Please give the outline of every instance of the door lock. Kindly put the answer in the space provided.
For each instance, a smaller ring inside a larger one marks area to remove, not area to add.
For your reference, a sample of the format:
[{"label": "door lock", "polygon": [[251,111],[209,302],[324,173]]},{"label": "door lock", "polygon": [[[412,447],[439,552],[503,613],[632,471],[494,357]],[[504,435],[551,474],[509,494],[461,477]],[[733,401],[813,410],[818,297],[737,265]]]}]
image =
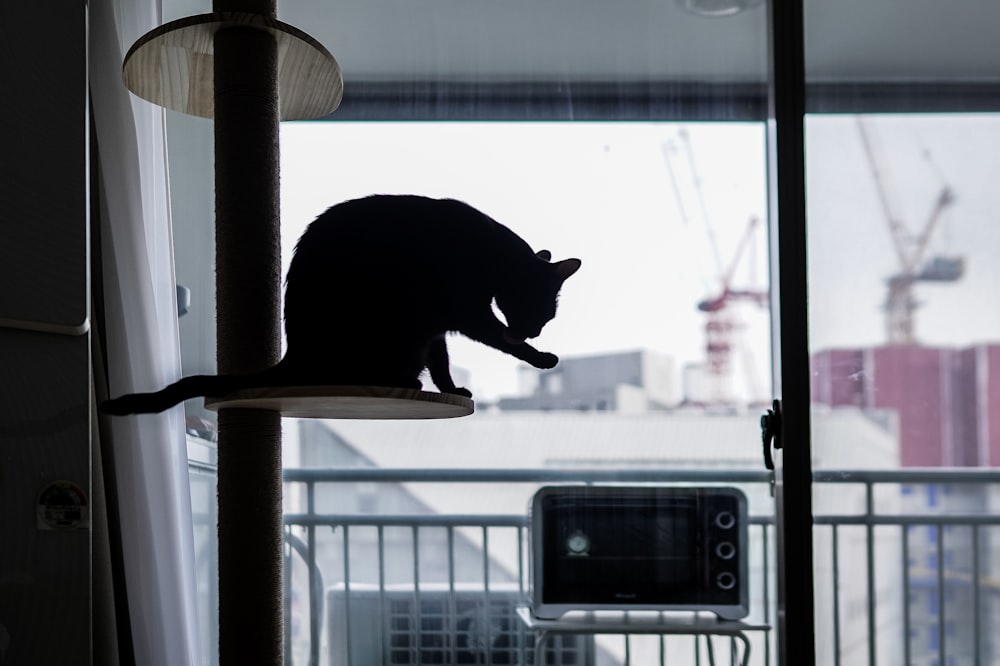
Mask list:
[{"label": "door lock", "polygon": [[774,449],[783,449],[782,434],[782,423],[781,400],[775,399],[772,404],[772,408],[762,415],[760,421],[764,462],[766,469],[772,472],[771,481],[771,494],[774,495],[774,486],[775,482],[774,475],[775,467],[772,452],[772,443]]}]

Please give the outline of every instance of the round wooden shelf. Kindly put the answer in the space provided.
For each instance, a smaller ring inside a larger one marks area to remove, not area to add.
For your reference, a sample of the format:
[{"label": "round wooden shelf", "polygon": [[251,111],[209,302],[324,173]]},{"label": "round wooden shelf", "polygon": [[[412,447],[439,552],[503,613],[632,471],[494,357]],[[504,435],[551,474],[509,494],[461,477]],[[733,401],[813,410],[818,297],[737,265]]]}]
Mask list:
[{"label": "round wooden shelf", "polygon": [[284,417],[346,419],[437,419],[467,416],[474,412],[474,400],[462,396],[401,388],[370,386],[296,386],[245,389],[220,398],[205,398],[205,408],[214,411],[232,408],[255,409],[279,411]]},{"label": "round wooden shelf", "polygon": [[127,88],[143,99],[172,110],[207,118],[214,117],[214,34],[222,28],[247,27],[268,31],[276,37],[278,49],[279,117],[283,120],[310,119],[327,115],[336,109],[342,99],[343,81],[339,66],[334,58],[319,42],[300,30],[275,19],[255,14],[231,12],[216,12],[184,18],[167,23],[147,33],[133,44],[123,62],[123,80]]}]

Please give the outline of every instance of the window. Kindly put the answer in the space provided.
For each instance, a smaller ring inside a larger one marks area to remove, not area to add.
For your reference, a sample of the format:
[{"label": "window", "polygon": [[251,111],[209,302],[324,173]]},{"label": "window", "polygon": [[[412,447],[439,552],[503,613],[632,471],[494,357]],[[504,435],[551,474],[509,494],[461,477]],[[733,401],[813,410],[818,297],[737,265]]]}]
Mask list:
[{"label": "window", "polygon": [[[866,419],[888,414],[883,431],[889,435],[882,459],[869,464],[875,467],[930,468],[991,466],[992,444],[988,435],[990,382],[999,376],[992,362],[1000,335],[1000,319],[995,308],[980,308],[980,294],[996,288],[998,276],[990,265],[1000,239],[978,212],[1000,204],[982,171],[993,167],[1000,142],[1000,117],[993,115],[895,114],[891,115],[813,116],[808,119],[811,324],[816,408],[854,409]],[[907,595],[938,580],[940,565],[945,580],[972,578],[972,538],[985,539],[982,528],[926,525],[921,540],[908,540],[908,582],[894,572],[902,539],[883,529],[874,577],[894,580]],[[987,513],[994,487],[967,483],[926,483],[915,492],[885,486],[876,497],[875,512],[946,515]],[[932,588],[926,613],[950,615],[971,604],[973,590],[948,586],[943,610]],[[975,659],[971,649],[980,640],[965,636],[945,644],[946,653]],[[831,435],[814,423],[814,446],[821,451]],[[892,594],[875,617],[895,614]],[[879,632],[879,642],[893,645],[894,633]],[[909,621],[925,623],[923,612],[914,612]],[[916,643],[910,643],[913,659],[920,653]]]},{"label": "window", "polygon": [[[754,405],[764,404],[769,391],[769,350],[765,213],[764,126],[751,123],[387,123],[334,122],[286,125],[283,129],[283,206],[287,229],[283,244],[289,251],[303,226],[332,203],[325,183],[335,183],[337,200],[381,192],[456,197],[477,206],[556,258],[583,257],[584,268],[564,285],[557,315],[538,338],[537,347],[557,351],[562,360],[554,371],[540,371],[459,335],[448,337],[452,365],[462,369],[477,400],[477,415],[454,423],[331,422],[324,425],[373,467],[452,468],[458,460],[477,469],[654,469],[728,467],[751,469],[759,465]],[[445,533],[384,535],[396,549],[384,547],[384,566],[367,566],[379,558],[378,532],[351,530],[346,546],[340,532],[319,534],[317,555],[326,584],[334,584],[346,569],[356,584],[412,585],[415,577],[429,585],[448,581]],[[374,514],[418,511],[441,514],[523,512],[538,484],[493,484],[485,492],[451,484],[409,484],[403,489],[382,488]],[[491,529],[487,537],[456,534],[454,567],[462,584],[517,580],[518,550],[509,546],[515,535]],[[317,486],[316,509],[320,514],[345,511],[345,495]],[[727,285],[735,293],[754,295],[708,312],[699,305],[720,297]],[[765,484],[747,488],[754,511],[771,511]],[[291,491],[286,497],[290,512],[302,511],[302,494]],[[755,532],[753,566],[763,567],[761,534]],[[356,168],[344,174],[338,163],[317,157],[335,153]],[[493,555],[486,575],[480,550],[488,546]],[[598,645],[615,653],[620,642],[598,639]],[[630,651],[654,649],[636,637]],[[764,588],[755,585],[755,603],[763,603]],[[311,467],[317,462],[303,455],[298,464]],[[705,355],[710,348],[716,366],[710,368]],[[730,284],[720,282],[732,266]]]},{"label": "window", "polygon": [[[898,526],[885,525],[872,531],[878,555],[857,575],[896,588],[878,599],[855,626],[869,638],[857,653],[840,652],[842,663],[903,659],[909,663],[983,662],[994,658],[997,648],[983,623],[986,605],[974,608],[988,566],[979,553],[993,528],[970,524],[989,512],[996,483],[974,473],[995,464],[988,424],[995,413],[992,385],[1000,375],[996,362],[1000,337],[1000,309],[982,304],[982,295],[996,290],[999,277],[992,265],[1000,240],[983,212],[1000,204],[984,173],[996,169],[1000,127],[995,100],[981,104],[973,99],[995,85],[980,67],[997,56],[987,54],[979,24],[995,11],[985,3],[969,3],[961,12],[929,7],[908,15],[927,40],[884,39],[885,29],[902,15],[888,5],[865,7],[851,28],[821,3],[806,3],[806,78],[813,82],[806,124],[807,226],[809,241],[810,349],[814,411],[851,411],[887,436],[881,458],[865,466],[893,470],[899,483],[845,486],[870,500],[863,513],[900,517]],[[844,435],[813,423],[813,450],[822,451]],[[968,618],[960,634],[939,643],[938,620]],[[941,470],[941,478],[914,483],[916,468]],[[946,523],[906,527],[904,522],[934,515]],[[870,57],[833,56],[837,42]],[[859,76],[852,85],[836,82],[846,69]],[[816,460],[817,469],[839,467],[839,460]],[[817,491],[814,510],[833,500]],[[927,640],[906,633],[918,626]]]},{"label": "window", "polygon": [[[282,134],[283,244],[287,254],[304,225],[332,203],[374,192],[409,192],[466,199],[557,256],[582,256],[585,267],[565,287],[559,314],[538,341],[563,357],[555,373],[540,373],[462,338],[451,339],[453,363],[476,393],[479,414],[455,423],[285,423],[286,467],[492,469],[651,470],[719,469],[760,469],[757,418],[771,396],[765,115],[766,29],[762,8],[715,21],[665,2],[636,11],[527,6],[395,8],[353,2],[337,9],[337,29],[326,24],[334,9],[308,15],[308,3],[294,3],[284,20],[331,31],[329,45],[350,75],[344,107],[327,122],[286,124]],[[807,3],[807,71],[810,112],[806,120],[813,454],[818,471],[839,471],[992,465],[990,382],[996,373],[997,310],[987,306],[998,281],[990,260],[999,240],[988,220],[998,203],[989,179],[998,164],[996,115],[975,106],[981,80],[995,71],[987,8],[938,16],[902,9],[915,40],[884,40],[893,11],[881,6],[863,20],[831,4]],[[903,614],[928,611],[914,602],[937,569],[937,546],[945,532],[934,524],[919,532],[900,524],[816,532],[818,640],[848,663],[888,659],[918,647],[903,628]],[[452,566],[466,582],[515,581],[518,534],[513,531],[422,532],[370,525],[313,530],[296,523],[288,533],[312,539],[326,586],[350,576],[359,583],[439,582]],[[193,311],[181,321],[186,374],[211,370],[214,348],[211,262],[210,126],[171,115],[176,220],[178,273],[193,291]],[[483,485],[409,482],[383,486],[360,502],[350,483],[311,489],[289,483],[288,513],[424,514],[502,510],[521,515],[537,483]],[[814,509],[833,521],[871,512],[880,516],[985,513],[993,490],[973,482],[938,483],[906,479],[901,482],[831,482],[816,491]],[[296,587],[294,652],[317,650],[304,587]],[[404,54],[404,69],[384,70],[389,53],[357,46],[375,35]],[[956,558],[948,550],[947,573],[971,578],[973,538]],[[772,504],[765,485],[747,487],[754,515],[770,518]],[[752,591],[758,618],[773,598],[761,575]],[[304,585],[303,557],[289,551],[292,585]],[[761,570],[769,536],[761,528],[752,545]],[[504,543],[508,554],[483,561],[483,552]],[[969,531],[987,553],[988,530]],[[381,570],[372,556],[381,547],[389,554]],[[964,61],[948,44],[967,43]],[[937,69],[908,76],[907,66]],[[920,86],[930,80],[967,87]],[[451,547],[457,561],[439,557]]]}]

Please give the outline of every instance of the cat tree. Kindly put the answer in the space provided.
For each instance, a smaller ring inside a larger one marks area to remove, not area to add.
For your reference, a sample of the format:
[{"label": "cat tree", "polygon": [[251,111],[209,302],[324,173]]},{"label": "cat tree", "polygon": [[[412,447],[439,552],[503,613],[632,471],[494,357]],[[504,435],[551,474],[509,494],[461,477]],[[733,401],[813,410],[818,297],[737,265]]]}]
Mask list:
[{"label": "cat tree", "polygon": [[[334,111],[341,101],[343,85],[338,63],[321,44],[296,28],[276,20],[276,0],[214,0],[213,12],[168,23],[144,35],[128,50],[122,74],[126,86],[138,96],[169,109],[215,120],[217,363],[219,373],[239,374],[254,372],[273,365],[280,357],[280,300],[281,296],[279,194],[279,120],[316,118]],[[257,388],[206,401],[207,407],[218,410],[219,646],[221,664],[282,664],[282,489],[280,420],[282,416],[336,418],[445,418],[471,414],[475,405],[465,397],[398,388],[345,386]]]}]

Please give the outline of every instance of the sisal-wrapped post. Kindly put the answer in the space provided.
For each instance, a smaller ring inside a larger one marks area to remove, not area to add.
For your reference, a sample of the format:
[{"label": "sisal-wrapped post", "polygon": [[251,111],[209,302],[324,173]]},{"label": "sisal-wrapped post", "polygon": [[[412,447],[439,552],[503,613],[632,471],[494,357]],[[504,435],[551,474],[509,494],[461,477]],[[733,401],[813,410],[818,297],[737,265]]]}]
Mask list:
[{"label": "sisal-wrapped post", "polygon": [[[251,373],[274,364],[280,356],[280,258],[277,48],[274,37],[265,31],[244,26],[221,29],[215,35],[214,80],[216,211],[217,351],[218,372],[225,374]],[[282,506],[280,413],[266,410],[224,409],[219,411],[218,472],[219,622],[220,665],[256,664],[279,666],[282,662]],[[249,12],[275,17],[275,3],[256,0],[216,0],[213,10]]]}]

